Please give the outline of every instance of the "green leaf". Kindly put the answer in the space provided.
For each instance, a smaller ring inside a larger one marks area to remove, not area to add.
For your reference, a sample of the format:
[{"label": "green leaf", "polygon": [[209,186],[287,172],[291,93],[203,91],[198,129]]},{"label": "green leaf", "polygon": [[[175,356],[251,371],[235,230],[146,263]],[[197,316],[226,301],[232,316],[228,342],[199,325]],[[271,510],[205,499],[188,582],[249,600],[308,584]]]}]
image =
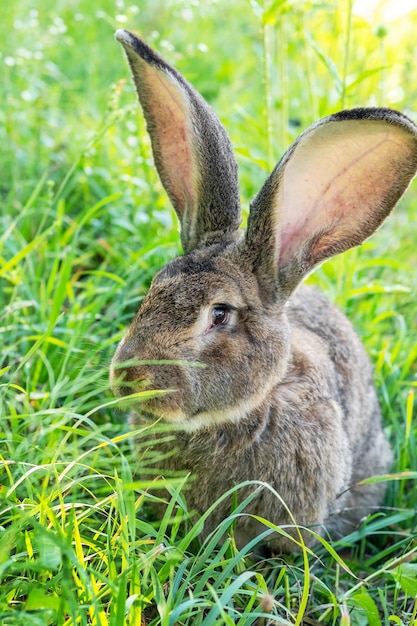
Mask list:
[{"label": "green leaf", "polygon": [[417,563],[403,563],[396,568],[390,571],[390,573],[401,588],[409,597],[417,597]]},{"label": "green leaf", "polygon": [[37,536],[37,545],[39,552],[39,559],[43,566],[51,570],[56,570],[62,563],[62,553],[61,549],[57,544],[53,537],[50,534],[42,533]]},{"label": "green leaf", "polygon": [[417,479],[417,471],[405,471],[403,472],[393,473],[382,475],[375,476],[368,478],[364,479],[357,483],[357,487],[358,486],[369,484],[374,484],[382,482],[404,480],[410,480]]},{"label": "green leaf", "polygon": [[36,586],[30,590],[26,603],[25,607],[27,611],[51,610],[56,611],[59,609],[60,603],[60,598],[54,595],[47,594],[43,588]]},{"label": "green leaf", "polygon": [[[370,626],[381,626],[381,620],[380,620],[378,608],[375,602],[364,588],[361,588],[361,590],[357,592],[349,598],[347,602],[349,606],[353,608],[353,612],[357,611],[359,619],[360,617],[366,618],[364,623]],[[354,614],[351,614],[351,618],[353,618]]]}]

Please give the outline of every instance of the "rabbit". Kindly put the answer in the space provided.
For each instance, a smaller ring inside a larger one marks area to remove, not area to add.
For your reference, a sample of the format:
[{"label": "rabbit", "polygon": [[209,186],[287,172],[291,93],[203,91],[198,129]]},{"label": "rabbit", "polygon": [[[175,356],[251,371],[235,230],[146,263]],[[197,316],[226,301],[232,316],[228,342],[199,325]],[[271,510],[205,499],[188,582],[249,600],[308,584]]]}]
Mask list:
[{"label": "rabbit", "polygon": [[[159,454],[156,474],[189,473],[193,476],[185,493],[189,509],[201,515],[228,490],[243,482],[254,480],[237,491],[239,502],[252,493],[253,499],[235,522],[235,541],[240,548],[266,530],[257,515],[284,529],[268,539],[273,553],[290,552],[300,547],[299,525],[305,545],[313,545],[319,536],[340,538],[356,528],[364,516],[381,506],[385,489],[382,483],[357,485],[363,479],[388,472],[394,455],[383,431],[371,364],[363,346],[348,319],[315,288],[299,284],[322,261],[362,243],[380,226],[407,188],[417,169],[417,126],[403,114],[386,108],[353,108],[325,117],[305,130],[289,148],[252,201],[245,233],[240,229],[241,213],[236,162],[227,132],[203,97],[171,66],[132,32],[118,29],[115,36],[124,48],[150,136],[156,168],[180,222],[183,253],[158,272],[112,359],[110,379],[116,395],[123,396],[144,390],[170,390],[135,405],[131,420],[136,426],[161,421],[171,429],[173,441],[161,436],[154,444]],[[231,512],[234,498],[224,498],[205,521],[203,537],[207,537]],[[259,488],[259,480],[272,488]]]}]

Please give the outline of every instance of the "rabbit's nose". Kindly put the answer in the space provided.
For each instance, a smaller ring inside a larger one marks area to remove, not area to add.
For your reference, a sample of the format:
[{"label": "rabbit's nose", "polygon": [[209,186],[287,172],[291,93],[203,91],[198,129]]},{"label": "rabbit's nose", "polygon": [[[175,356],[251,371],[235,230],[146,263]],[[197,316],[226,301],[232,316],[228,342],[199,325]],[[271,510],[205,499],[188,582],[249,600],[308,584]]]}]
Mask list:
[{"label": "rabbit's nose", "polygon": [[[129,370],[121,371],[119,378],[112,377],[112,385],[117,395],[126,396],[140,391],[144,391],[152,388],[153,385],[151,376],[143,374],[134,374],[130,371],[135,368],[129,368]],[[127,377],[125,374],[128,372]]]},{"label": "rabbit's nose", "polygon": [[153,378],[148,368],[137,365],[126,365],[125,363],[118,361],[113,361],[110,374],[110,381],[111,385],[115,391],[116,395],[129,395],[138,391],[143,391],[152,387],[153,383]]}]

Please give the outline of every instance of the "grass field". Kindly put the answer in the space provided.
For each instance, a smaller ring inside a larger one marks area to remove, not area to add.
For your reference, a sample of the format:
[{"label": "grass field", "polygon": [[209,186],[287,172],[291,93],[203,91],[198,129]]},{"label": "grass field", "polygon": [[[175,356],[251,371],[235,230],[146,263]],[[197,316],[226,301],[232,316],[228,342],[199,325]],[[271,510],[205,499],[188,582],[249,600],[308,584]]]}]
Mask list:
[{"label": "grass field", "polygon": [[[157,269],[180,251],[176,220],[153,168],[150,146],[121,50],[112,37],[117,26],[136,30],[184,74],[212,104],[230,132],[238,157],[244,208],[290,142],[314,120],[342,108],[361,105],[391,105],[417,120],[416,10],[399,14],[400,2],[369,16],[360,2],[362,16],[347,2],[138,0],[134,3],[78,0],[17,0],[0,4],[0,345],[0,623],[5,625],[164,625],[339,624],[345,625],[417,624],[417,472],[416,443],[417,329],[416,276],[417,186],[416,182],[384,227],[364,246],[327,263],[311,277],[351,318],[372,357],[386,431],[396,455],[383,510],[364,521],[356,532],[337,543],[320,545],[316,550],[260,563],[250,561],[252,546],[239,552],[234,544],[232,517],[206,543],[199,544],[200,527],[188,523],[181,480],[167,486],[170,505],[163,521],[152,521],[148,514],[147,484],[138,480],[138,468],[146,466],[151,454],[145,429],[133,449],[125,419],[129,409],[114,400],[107,382],[110,359]],[[227,542],[215,546],[227,527],[231,532]]]}]

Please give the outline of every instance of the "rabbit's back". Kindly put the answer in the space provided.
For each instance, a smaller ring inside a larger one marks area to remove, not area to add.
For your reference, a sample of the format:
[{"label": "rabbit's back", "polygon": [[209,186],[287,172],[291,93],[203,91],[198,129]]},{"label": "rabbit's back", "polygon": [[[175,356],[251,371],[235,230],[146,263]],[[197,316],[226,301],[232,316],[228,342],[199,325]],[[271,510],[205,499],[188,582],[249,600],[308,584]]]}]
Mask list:
[{"label": "rabbit's back", "polygon": [[354,487],[360,480],[388,472],[392,463],[392,451],[383,431],[380,407],[374,385],[373,370],[368,356],[363,345],[348,319],[317,290],[307,286],[302,286],[289,301],[291,325],[307,333],[311,332],[320,339],[333,365],[334,385],[333,391],[342,412],[342,427],[347,439],[352,466],[351,475],[346,481],[344,497],[336,500],[332,508],[332,516],[329,520],[329,527],[338,534],[354,528],[360,519],[380,503],[387,485],[381,483],[358,487]]},{"label": "rabbit's back", "polygon": [[367,446],[372,436],[372,428],[380,422],[380,411],[374,385],[373,372],[369,358],[363,345],[352,325],[345,315],[314,287],[303,285],[297,290],[288,303],[287,314],[293,334],[297,331],[301,336],[298,346],[302,347],[301,353],[307,358],[316,358],[315,351],[318,346],[310,346],[308,339],[311,333],[317,340],[321,350],[320,359],[328,357],[332,364],[333,373],[330,378],[333,382],[333,392],[343,412],[343,427],[351,444],[353,457],[357,456],[359,460],[363,446]]}]

